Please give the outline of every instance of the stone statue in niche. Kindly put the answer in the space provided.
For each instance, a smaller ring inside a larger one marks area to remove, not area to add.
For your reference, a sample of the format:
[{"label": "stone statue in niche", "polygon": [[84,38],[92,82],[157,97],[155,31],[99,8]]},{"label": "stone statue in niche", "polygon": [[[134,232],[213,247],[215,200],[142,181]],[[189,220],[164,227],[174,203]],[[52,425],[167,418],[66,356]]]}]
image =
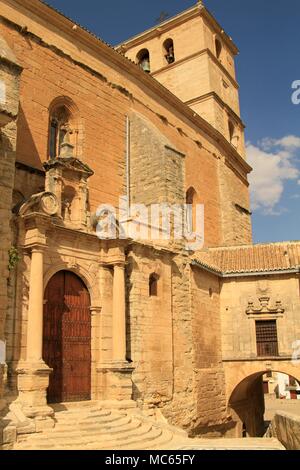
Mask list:
[{"label": "stone statue in niche", "polygon": [[76,204],[73,203],[76,202],[76,188],[75,188],[71,186],[65,186],[62,197],[62,217],[65,222],[72,222],[72,220],[76,220],[76,214],[72,214],[72,210],[76,211]]},{"label": "stone statue in niche", "polygon": [[59,209],[58,214],[63,221],[71,228],[79,230],[89,230],[88,223],[90,219],[88,199],[88,180],[94,173],[89,167],[77,158],[73,157],[73,146],[70,142],[68,133],[67,133],[61,146],[59,157],[48,161],[44,165],[46,172],[46,189],[54,193],[59,203]]}]

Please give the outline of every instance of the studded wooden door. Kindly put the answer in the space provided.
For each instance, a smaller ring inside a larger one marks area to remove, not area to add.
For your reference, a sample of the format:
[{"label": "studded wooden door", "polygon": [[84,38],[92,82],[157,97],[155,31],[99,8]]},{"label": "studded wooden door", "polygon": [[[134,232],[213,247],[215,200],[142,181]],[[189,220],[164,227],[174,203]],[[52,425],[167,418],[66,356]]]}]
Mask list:
[{"label": "studded wooden door", "polygon": [[91,400],[91,323],[90,300],[88,291],[81,279],[71,272],[61,270],[50,280],[45,293],[44,321],[43,356],[45,363],[54,370],[50,377],[48,393],[48,402],[53,403]]}]

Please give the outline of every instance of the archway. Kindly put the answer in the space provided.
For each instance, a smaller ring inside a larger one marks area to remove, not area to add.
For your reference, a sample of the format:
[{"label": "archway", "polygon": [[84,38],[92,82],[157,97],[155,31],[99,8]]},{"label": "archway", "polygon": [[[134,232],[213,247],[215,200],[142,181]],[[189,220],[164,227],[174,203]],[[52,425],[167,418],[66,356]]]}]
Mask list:
[{"label": "archway", "polygon": [[[268,427],[269,421],[272,419],[266,417],[271,415],[266,413],[266,404],[268,407],[270,402],[265,400],[266,396],[266,391],[264,387],[263,378],[267,376],[270,371],[265,370],[252,374],[246,377],[234,388],[229,401],[229,408],[233,419],[237,422],[236,433],[236,437],[262,437],[265,433]],[[273,376],[283,374],[288,377],[285,373],[278,371],[272,371]],[[273,418],[276,410],[282,408],[278,405],[274,404],[273,411],[274,411]],[[299,383],[299,378],[294,380]]]},{"label": "archway", "polygon": [[50,377],[48,392],[48,402],[53,403],[77,401],[86,401],[91,399],[91,325],[90,296],[87,288],[81,279],[71,271],[59,271],[49,280],[45,293],[44,316],[43,349],[43,358],[46,363],[53,371]]}]

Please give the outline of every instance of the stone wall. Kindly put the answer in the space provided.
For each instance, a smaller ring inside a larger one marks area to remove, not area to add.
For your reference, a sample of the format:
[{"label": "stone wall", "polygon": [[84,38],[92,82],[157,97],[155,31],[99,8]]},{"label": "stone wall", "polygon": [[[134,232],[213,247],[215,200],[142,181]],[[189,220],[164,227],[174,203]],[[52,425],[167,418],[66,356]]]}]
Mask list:
[{"label": "stone wall", "polygon": [[277,412],[272,422],[272,433],[284,446],[288,450],[300,450],[300,417],[289,413],[281,412]]},{"label": "stone wall", "polygon": [[220,184],[219,188],[220,192],[222,229],[223,238],[222,243],[223,246],[245,245],[252,243],[252,231],[250,207],[250,200],[248,186],[247,182],[239,175],[233,172],[231,168],[230,169],[223,158],[219,163],[219,178]]},{"label": "stone wall", "polygon": [[[12,245],[12,237],[10,225],[12,204],[12,198],[14,183],[15,168],[16,134],[17,130],[16,125],[16,118],[18,113],[19,99],[19,76],[21,69],[6,42],[0,37],[0,119],[1,123],[0,134],[0,215],[1,222],[0,233],[1,244],[0,245],[0,340],[4,340],[4,334],[7,310],[8,306],[8,290],[7,285],[9,274],[8,268],[9,264],[9,251]],[[1,399],[3,395],[3,366],[0,365],[0,412],[1,410]]]},{"label": "stone wall", "polygon": [[173,376],[173,400],[164,407],[163,412],[172,424],[183,428],[190,432],[194,429],[194,423],[197,419],[194,367],[194,354],[193,337],[191,319],[191,274],[188,257],[183,254],[179,254],[173,257],[172,268],[172,306],[173,328],[173,343],[174,347],[173,352],[174,361]]},{"label": "stone wall", "polygon": [[[128,293],[127,338],[129,359],[133,362],[135,369],[133,377],[133,397],[140,405],[164,407],[165,403],[171,401],[173,396],[173,343],[172,326],[171,265],[169,256],[158,252],[152,252],[151,248],[135,246],[129,254],[127,293]],[[158,285],[157,296],[149,296],[149,279],[152,272],[158,276]]]},{"label": "stone wall", "polygon": [[172,204],[183,204],[185,201],[185,174],[184,155],[172,147],[172,143],[148,120],[137,114],[132,113],[130,117],[131,125],[130,139],[131,143],[130,169],[131,187],[131,199],[132,203],[142,203],[146,205],[165,203]]},{"label": "stone wall", "polygon": [[215,276],[197,269],[193,269],[192,278],[192,289],[191,293],[192,301],[192,325],[193,335],[195,380],[196,412],[197,420],[194,424],[195,428],[194,430],[195,434],[203,434],[211,436],[224,435],[228,429],[228,419],[226,411],[225,380],[225,376],[222,364],[221,341],[220,298],[220,288],[219,279]]},{"label": "stone wall", "polygon": [[[277,320],[279,354],[284,357],[291,358],[293,351],[293,343],[300,339],[300,322],[299,313],[300,305],[298,276],[294,274],[284,274],[272,276],[233,278],[223,280],[222,284],[221,299],[222,337],[222,347],[223,357],[225,360],[234,359],[256,359],[257,355],[255,321],[260,320]],[[254,315],[247,314],[247,309],[249,306],[249,302],[253,302],[257,308],[261,308],[260,298],[265,296],[269,298],[269,305],[270,309],[274,308],[278,300],[285,312],[277,314],[267,312]]]}]

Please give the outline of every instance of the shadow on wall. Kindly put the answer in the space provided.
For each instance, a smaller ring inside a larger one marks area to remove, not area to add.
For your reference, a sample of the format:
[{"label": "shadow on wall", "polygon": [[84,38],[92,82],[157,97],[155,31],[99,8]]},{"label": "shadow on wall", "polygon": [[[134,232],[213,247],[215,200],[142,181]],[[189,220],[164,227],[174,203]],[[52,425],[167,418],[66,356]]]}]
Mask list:
[{"label": "shadow on wall", "polygon": [[17,140],[16,161],[24,163],[38,169],[43,169],[41,156],[40,156],[35,143],[27,120],[21,104],[20,106],[17,124]]}]

